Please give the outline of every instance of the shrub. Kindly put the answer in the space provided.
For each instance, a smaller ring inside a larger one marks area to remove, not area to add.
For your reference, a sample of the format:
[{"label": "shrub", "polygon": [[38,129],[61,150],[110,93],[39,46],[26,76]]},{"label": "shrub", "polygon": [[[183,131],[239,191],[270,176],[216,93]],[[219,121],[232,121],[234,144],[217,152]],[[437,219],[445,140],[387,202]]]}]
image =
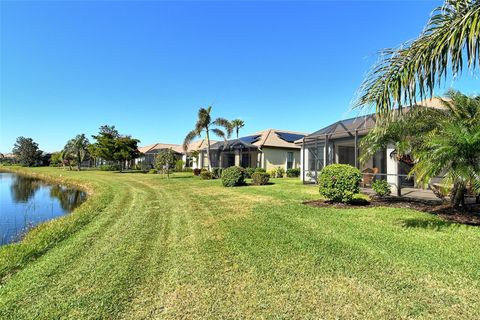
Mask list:
[{"label": "shrub", "polygon": [[349,203],[353,205],[359,205],[361,206],[370,204],[371,200],[369,196],[364,194],[358,193],[359,194],[354,194],[352,198]]},{"label": "shrub", "polygon": [[158,172],[158,170],[156,169],[151,169],[147,172],[150,174],[157,174]]},{"label": "shrub", "polygon": [[335,164],[326,166],[322,169],[319,175],[318,180],[320,194],[326,198],[334,202],[338,202],[349,203],[353,198],[354,194],[359,193],[359,185],[362,177],[360,171],[356,168],[352,166],[344,164]]},{"label": "shrub", "polygon": [[207,170],[202,170],[200,174],[200,178],[204,180],[210,180],[214,178],[214,177],[213,173]]},{"label": "shrub", "polygon": [[390,196],[391,192],[390,186],[386,180],[377,180],[372,184],[372,188],[377,196],[382,197]]},{"label": "shrub", "polygon": [[255,185],[265,185],[269,182],[270,176],[268,173],[258,172],[254,172],[252,175],[252,183]]},{"label": "shrub", "polygon": [[175,171],[178,172],[182,172],[183,170],[184,165],[184,161],[182,160],[177,160],[175,163]]},{"label": "shrub", "polygon": [[121,169],[120,165],[116,164],[104,164],[106,165],[102,165],[98,168],[102,171],[120,171]]},{"label": "shrub", "polygon": [[249,167],[245,168],[246,179],[247,178],[252,178],[252,176],[255,172],[256,169],[251,167]]},{"label": "shrub", "polygon": [[195,176],[199,176],[202,170],[203,169],[196,168],[194,170],[193,168],[193,173]]},{"label": "shrub", "polygon": [[216,168],[212,168],[212,172],[213,176],[215,179],[220,178],[223,170],[223,168],[215,167]]},{"label": "shrub", "polygon": [[255,168],[255,172],[257,172],[266,173],[266,169],[260,167],[256,167],[258,168]]},{"label": "shrub", "polygon": [[246,170],[241,167],[236,166],[232,166],[223,170],[221,177],[223,186],[228,187],[238,186],[246,184],[245,183],[245,171]]},{"label": "shrub", "polygon": [[286,171],[287,178],[288,177],[299,177],[300,175],[300,169],[298,168],[291,168]]},{"label": "shrub", "polygon": [[274,178],[283,178],[283,177],[285,173],[285,169],[281,167],[278,167],[269,171],[270,176]]}]

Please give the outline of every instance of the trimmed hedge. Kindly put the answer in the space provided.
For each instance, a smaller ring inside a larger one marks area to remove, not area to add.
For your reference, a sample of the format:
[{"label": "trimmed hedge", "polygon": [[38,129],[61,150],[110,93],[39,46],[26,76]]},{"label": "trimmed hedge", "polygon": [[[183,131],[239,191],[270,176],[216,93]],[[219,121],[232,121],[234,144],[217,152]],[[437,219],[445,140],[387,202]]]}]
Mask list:
[{"label": "trimmed hedge", "polygon": [[106,165],[101,165],[99,168],[99,170],[104,171],[119,171],[121,170],[121,166],[117,164],[104,164]]},{"label": "trimmed hedge", "polygon": [[332,164],[323,168],[318,177],[319,191],[322,196],[334,202],[340,202],[347,203],[351,201],[355,194],[359,193],[360,188],[359,187],[362,177],[360,171],[356,168],[352,166],[344,164]]},{"label": "trimmed hedge", "polygon": [[298,168],[290,168],[292,169],[288,169],[286,172],[287,177],[299,177],[300,175],[300,169]]},{"label": "trimmed hedge", "polygon": [[258,172],[256,172],[252,174],[252,183],[255,185],[265,185],[269,182],[270,176],[268,173]]},{"label": "trimmed hedge", "polygon": [[233,166],[223,170],[221,177],[223,186],[227,187],[231,187],[243,185],[245,184],[245,175],[246,177],[245,171],[246,170],[241,167],[235,166]]},{"label": "trimmed hedge", "polygon": [[391,193],[391,191],[390,186],[386,180],[377,180],[372,184],[372,188],[378,197],[385,197],[390,195]]},{"label": "trimmed hedge", "polygon": [[214,177],[213,173],[207,170],[202,170],[200,174],[200,178],[204,180],[210,180],[214,178]]},{"label": "trimmed hedge", "polygon": [[252,178],[252,176],[255,172],[256,169],[251,167],[247,167],[246,169],[245,167],[246,178]]}]

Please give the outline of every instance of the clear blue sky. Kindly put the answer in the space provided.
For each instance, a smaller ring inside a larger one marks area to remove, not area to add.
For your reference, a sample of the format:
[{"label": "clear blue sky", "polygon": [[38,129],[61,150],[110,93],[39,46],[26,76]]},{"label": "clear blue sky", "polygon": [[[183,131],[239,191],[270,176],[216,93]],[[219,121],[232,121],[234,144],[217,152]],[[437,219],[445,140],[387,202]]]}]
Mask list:
[{"label": "clear blue sky", "polygon": [[[184,136],[193,126],[198,108],[213,104],[213,115],[231,119],[239,117],[247,122],[242,134],[270,128],[311,132],[341,118],[356,115],[358,111],[349,112],[351,102],[359,85],[381,48],[395,46],[418,35],[429,17],[431,10],[442,2],[436,1],[409,1],[265,2],[58,1],[12,2],[1,1],[0,130],[0,152],[10,152],[16,137],[21,135],[34,138],[45,152],[59,150],[67,140],[79,133],[94,134],[101,124],[114,124],[123,133],[139,138],[143,145],[156,142],[181,143]],[[468,93],[479,92],[478,77],[463,77],[452,85]]]}]

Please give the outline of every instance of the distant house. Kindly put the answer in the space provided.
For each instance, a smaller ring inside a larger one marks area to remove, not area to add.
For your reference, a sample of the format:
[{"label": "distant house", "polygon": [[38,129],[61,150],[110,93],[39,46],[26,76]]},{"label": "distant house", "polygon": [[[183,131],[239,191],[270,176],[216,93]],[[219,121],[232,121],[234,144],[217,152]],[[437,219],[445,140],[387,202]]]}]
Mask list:
[{"label": "distant house", "polygon": [[[237,139],[216,142],[211,144],[212,167],[220,167],[224,168],[235,165],[245,167],[260,167],[269,170],[279,167],[286,169],[295,168],[299,168],[301,163],[300,154],[301,146],[294,144],[295,141],[304,137],[306,133],[295,132],[283,130],[271,129],[267,129]],[[205,145],[200,151],[199,160],[197,166],[199,168],[208,168],[207,149]]]},{"label": "distant house", "polygon": [[146,166],[152,168],[154,167],[155,159],[156,154],[157,154],[164,150],[172,149],[175,153],[177,159],[182,159],[183,155],[183,151],[181,146],[176,144],[157,143],[137,148],[141,154],[140,158],[135,159],[135,164],[139,164],[141,163]]}]

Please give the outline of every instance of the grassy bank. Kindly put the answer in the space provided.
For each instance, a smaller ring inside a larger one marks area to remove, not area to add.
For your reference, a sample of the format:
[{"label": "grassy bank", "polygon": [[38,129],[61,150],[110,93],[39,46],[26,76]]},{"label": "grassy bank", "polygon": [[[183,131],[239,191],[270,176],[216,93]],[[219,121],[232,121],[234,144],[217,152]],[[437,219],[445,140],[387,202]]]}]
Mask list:
[{"label": "grassy bank", "polygon": [[315,186],[302,186],[296,179],[275,180],[273,185],[255,187],[223,188],[219,181],[204,181],[183,173],[168,180],[158,175],[90,171],[70,172],[52,168],[36,168],[24,170],[81,185],[91,191],[90,199],[70,215],[43,225],[32,232],[23,242],[0,249],[0,269],[3,275],[3,284],[0,288],[0,319],[63,318],[233,318],[273,317],[282,318],[480,318],[480,268],[480,228],[445,223],[435,217],[411,210],[387,208],[353,209],[322,209],[303,206],[301,201],[318,197]]}]

